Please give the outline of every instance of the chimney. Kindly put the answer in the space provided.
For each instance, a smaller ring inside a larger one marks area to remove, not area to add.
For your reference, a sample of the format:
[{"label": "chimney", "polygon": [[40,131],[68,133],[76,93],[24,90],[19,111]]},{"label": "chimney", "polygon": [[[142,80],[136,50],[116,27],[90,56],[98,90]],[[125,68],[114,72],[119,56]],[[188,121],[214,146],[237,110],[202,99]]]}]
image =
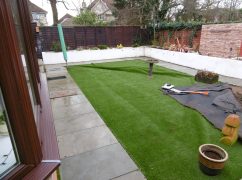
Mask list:
[{"label": "chimney", "polygon": [[85,1],[83,0],[82,4],[82,8],[85,9],[86,9],[87,6]]}]

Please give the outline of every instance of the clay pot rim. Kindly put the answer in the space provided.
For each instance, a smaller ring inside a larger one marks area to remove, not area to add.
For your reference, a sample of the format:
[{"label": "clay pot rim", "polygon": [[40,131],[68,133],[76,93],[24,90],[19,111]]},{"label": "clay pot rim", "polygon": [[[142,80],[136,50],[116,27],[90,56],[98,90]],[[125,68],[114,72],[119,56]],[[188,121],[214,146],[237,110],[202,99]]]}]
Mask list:
[{"label": "clay pot rim", "polygon": [[[200,155],[204,157],[204,158],[214,162],[218,162],[222,163],[226,161],[227,161],[228,157],[228,154],[224,149],[217,145],[213,144],[203,144],[199,146],[199,151]],[[224,152],[225,156],[223,159],[219,160],[214,159],[210,158],[203,154],[205,153],[202,152],[202,148],[205,146],[212,146],[219,149]]]}]

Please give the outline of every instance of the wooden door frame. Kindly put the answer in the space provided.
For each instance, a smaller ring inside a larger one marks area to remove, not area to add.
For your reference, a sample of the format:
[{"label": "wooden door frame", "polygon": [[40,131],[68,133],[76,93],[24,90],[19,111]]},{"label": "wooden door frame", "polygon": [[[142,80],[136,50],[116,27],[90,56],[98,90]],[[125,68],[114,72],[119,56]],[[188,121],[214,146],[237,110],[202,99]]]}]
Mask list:
[{"label": "wooden door frame", "polygon": [[41,162],[42,158],[41,144],[40,143],[36,126],[32,107],[29,93],[26,80],[19,49],[18,40],[12,15],[8,0],[0,0],[0,34],[1,38],[0,45],[0,65],[1,69],[0,74],[0,84],[8,115],[14,138],[17,148],[17,150],[21,164],[14,169],[6,178],[20,178],[24,176],[36,166]]}]

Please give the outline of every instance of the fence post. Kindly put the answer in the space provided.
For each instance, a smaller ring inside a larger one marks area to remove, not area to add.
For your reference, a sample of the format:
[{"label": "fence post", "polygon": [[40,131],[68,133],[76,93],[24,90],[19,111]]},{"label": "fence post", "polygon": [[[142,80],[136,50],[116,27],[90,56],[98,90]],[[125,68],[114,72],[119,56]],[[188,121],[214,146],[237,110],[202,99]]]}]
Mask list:
[{"label": "fence post", "polygon": [[75,45],[75,49],[77,49],[77,43],[76,32],[76,28],[73,27],[74,39]]},{"label": "fence post", "polygon": [[87,46],[87,42],[86,41],[87,37],[86,33],[87,27],[82,27],[84,32],[84,44],[86,48]]},{"label": "fence post", "polygon": [[95,41],[95,46],[97,46],[97,42],[96,33],[97,35],[96,30],[97,30],[95,25],[94,29],[94,33]]}]

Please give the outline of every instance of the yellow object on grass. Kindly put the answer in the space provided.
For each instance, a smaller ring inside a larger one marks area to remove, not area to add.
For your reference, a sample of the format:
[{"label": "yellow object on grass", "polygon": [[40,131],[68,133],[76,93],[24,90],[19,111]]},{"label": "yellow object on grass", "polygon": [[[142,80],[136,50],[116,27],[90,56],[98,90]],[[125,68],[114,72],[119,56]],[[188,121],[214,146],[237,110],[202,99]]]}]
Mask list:
[{"label": "yellow object on grass", "polygon": [[240,125],[240,117],[238,115],[234,114],[230,114],[225,120],[225,122],[224,126],[222,130],[222,134],[225,135],[219,140],[223,143],[227,145],[231,145],[235,143],[236,142],[238,138],[238,134]]}]

